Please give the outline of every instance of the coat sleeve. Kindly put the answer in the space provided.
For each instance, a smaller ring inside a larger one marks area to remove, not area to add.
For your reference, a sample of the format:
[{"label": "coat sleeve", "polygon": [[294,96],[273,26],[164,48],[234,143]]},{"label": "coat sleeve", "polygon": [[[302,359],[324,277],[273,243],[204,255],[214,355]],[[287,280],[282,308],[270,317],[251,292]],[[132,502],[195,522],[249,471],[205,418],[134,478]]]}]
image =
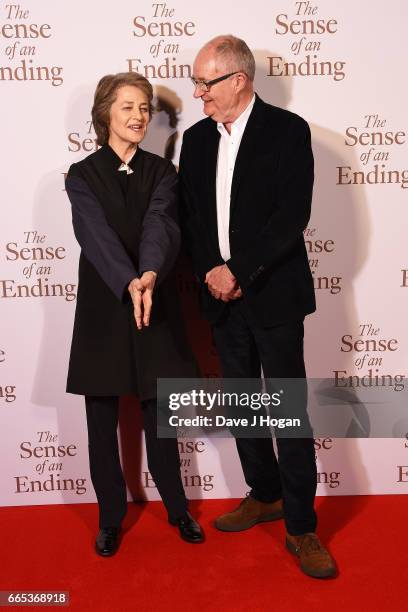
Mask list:
[{"label": "coat sleeve", "polygon": [[232,256],[226,263],[243,289],[248,287],[265,271],[286,256],[299,240],[310,218],[314,175],[314,164],[309,126],[301,117],[295,116],[289,129],[287,139],[287,145],[280,161],[278,181],[277,205],[261,232],[248,247]]},{"label": "coat sleeve", "polygon": [[97,199],[83,179],[77,176],[68,176],[66,180],[66,189],[72,208],[72,220],[75,235],[85,257],[95,268],[104,281],[121,302],[127,301],[128,295],[127,289],[129,282],[138,276],[134,266],[119,238],[113,229],[109,226],[104,213]]},{"label": "coat sleeve", "polygon": [[161,282],[173,267],[180,249],[180,232],[178,224],[178,176],[173,164],[169,163],[168,167],[153,193],[143,220],[141,239],[139,249],[139,267],[141,275],[146,271],[153,271],[157,273],[157,283]]}]

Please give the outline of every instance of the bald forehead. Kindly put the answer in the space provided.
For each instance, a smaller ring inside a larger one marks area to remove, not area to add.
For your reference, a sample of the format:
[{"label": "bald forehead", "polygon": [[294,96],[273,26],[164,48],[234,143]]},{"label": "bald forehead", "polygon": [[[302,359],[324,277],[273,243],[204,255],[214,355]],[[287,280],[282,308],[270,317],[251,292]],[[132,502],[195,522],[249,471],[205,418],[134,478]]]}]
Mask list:
[{"label": "bald forehead", "polygon": [[193,69],[195,78],[208,78],[215,75],[223,73],[225,67],[224,63],[216,54],[215,47],[212,43],[208,43],[199,51],[194,62]]}]

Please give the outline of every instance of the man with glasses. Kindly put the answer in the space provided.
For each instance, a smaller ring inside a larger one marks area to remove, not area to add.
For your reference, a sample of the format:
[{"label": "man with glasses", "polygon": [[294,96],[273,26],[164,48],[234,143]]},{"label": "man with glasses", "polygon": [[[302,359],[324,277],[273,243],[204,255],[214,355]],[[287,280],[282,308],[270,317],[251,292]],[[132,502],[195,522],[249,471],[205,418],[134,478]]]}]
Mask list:
[{"label": "man with glasses", "polygon": [[[194,98],[201,99],[206,117],[184,133],[180,159],[181,221],[192,254],[195,271],[201,286],[201,301],[204,315],[210,320],[224,378],[260,378],[262,367],[265,378],[306,378],[303,356],[303,321],[305,316],[315,310],[314,288],[303,237],[310,215],[313,181],[313,158],[308,125],[302,118],[288,111],[264,103],[254,92],[255,60],[245,41],[229,35],[215,38],[202,47],[195,60],[193,70]],[[259,523],[284,518],[287,532],[286,547],[299,558],[302,570],[312,577],[327,577],[336,574],[335,563],[316,535],[314,500],[316,489],[316,469],[313,437],[277,439],[279,462],[275,455],[271,438],[237,438],[236,443],[244,475],[251,492],[235,510],[218,518],[214,524],[220,530],[230,532],[245,530]]]}]

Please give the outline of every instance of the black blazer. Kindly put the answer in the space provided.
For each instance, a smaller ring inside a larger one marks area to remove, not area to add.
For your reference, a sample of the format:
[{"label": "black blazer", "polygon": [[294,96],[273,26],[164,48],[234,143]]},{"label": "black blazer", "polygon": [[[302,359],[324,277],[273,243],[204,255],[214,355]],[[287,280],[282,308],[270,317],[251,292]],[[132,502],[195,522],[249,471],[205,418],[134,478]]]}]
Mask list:
[{"label": "black blazer", "polygon": [[[231,257],[226,263],[236,278],[243,292],[243,298],[261,325],[273,325],[302,318],[315,310],[314,289],[303,234],[310,217],[313,182],[313,159],[309,126],[302,118],[291,112],[265,103],[257,96],[243,135],[236,161],[232,183],[229,230]],[[216,176],[219,135],[215,121],[207,117],[184,132],[180,161],[181,221],[184,239],[192,255],[195,271],[201,285],[201,303],[205,316],[212,322],[219,320],[228,305],[212,297],[203,281],[207,272],[215,266],[223,264],[218,245],[216,202]]]}]

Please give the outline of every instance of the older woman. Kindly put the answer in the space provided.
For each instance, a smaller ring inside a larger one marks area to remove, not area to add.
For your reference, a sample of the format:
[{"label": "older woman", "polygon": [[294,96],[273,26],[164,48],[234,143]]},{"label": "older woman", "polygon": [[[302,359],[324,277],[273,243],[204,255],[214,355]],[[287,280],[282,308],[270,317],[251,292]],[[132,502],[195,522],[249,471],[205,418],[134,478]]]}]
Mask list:
[{"label": "older woman", "polygon": [[157,377],[187,377],[196,375],[195,365],[185,334],[170,272],[179,249],[179,230],[177,224],[177,175],[172,163],[138,148],[146,133],[152,110],[152,85],[136,72],[103,76],[96,89],[92,117],[100,149],[69,168],[65,187],[71,202],[74,231],[81,248],[78,293],[67,386],[67,392],[85,395],[91,477],[99,504],[99,533],[96,540],[96,552],[104,557],[114,554],[119,546],[121,525],[127,509],[126,487],[119,458],[117,434],[119,396],[132,393],[140,398],[144,422],[148,465],[168,513],[169,522],[178,528],[182,538],[193,543],[204,541],[200,525],[188,513],[188,505],[180,475],[177,439],[157,439],[156,382]]}]

